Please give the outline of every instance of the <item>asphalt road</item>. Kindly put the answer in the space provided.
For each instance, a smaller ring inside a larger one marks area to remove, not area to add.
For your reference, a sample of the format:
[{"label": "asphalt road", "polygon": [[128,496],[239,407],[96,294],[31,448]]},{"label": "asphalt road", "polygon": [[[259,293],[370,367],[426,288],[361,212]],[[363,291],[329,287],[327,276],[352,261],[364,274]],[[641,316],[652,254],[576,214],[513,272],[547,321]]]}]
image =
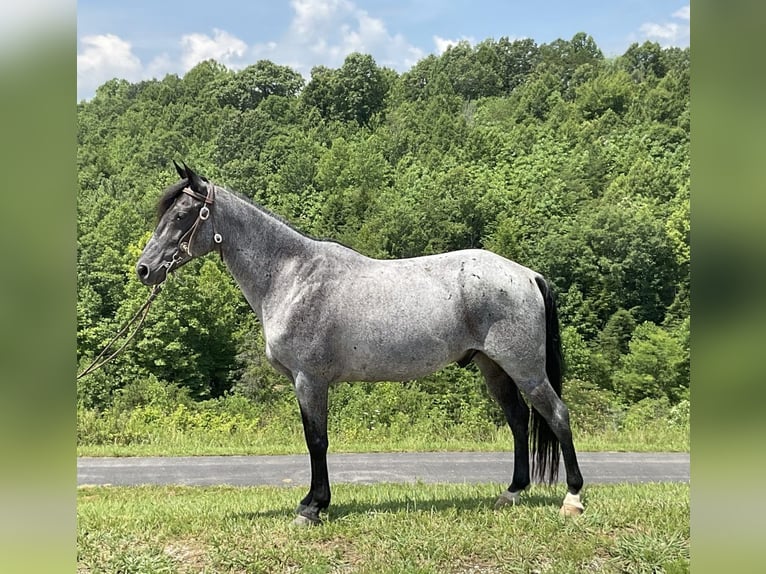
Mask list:
[{"label": "asphalt road", "polygon": [[[183,457],[77,458],[77,485],[193,485],[197,486],[216,485],[250,486],[255,485],[308,485],[310,480],[309,455],[287,455],[283,456],[213,456]],[[463,483],[510,482],[513,466],[511,452],[477,453],[404,453],[336,454],[327,455],[331,482],[363,484],[386,482]],[[583,453],[577,455],[586,483],[603,483],[688,482],[690,478],[690,457],[688,453]],[[563,464],[559,479],[564,480]]]}]

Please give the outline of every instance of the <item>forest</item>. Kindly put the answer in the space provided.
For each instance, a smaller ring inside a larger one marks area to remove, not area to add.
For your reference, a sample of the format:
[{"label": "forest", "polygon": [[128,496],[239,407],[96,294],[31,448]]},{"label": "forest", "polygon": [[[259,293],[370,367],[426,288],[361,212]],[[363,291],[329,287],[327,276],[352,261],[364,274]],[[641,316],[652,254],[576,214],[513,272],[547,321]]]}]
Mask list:
[{"label": "forest", "polygon": [[[156,203],[163,189],[178,179],[172,161],[185,162],[205,177],[270,209],[310,236],[335,239],[373,258],[402,258],[466,248],[488,249],[543,273],[556,291],[567,367],[564,394],[578,429],[623,424],[637,404],[652,418],[688,417],[690,310],[690,50],[634,43],[620,56],[607,58],[588,34],[541,45],[532,40],[488,39],[476,44],[458,43],[439,55],[428,55],[402,74],[377,64],[369,54],[351,53],[338,69],[315,66],[308,81],[291,68],[263,60],[236,71],[209,60],[182,75],[133,83],[115,78],[99,87],[93,99],[77,104],[78,169],[77,234],[77,364],[81,371],[146,300],[149,291],[135,278],[135,263],[156,222]],[[132,345],[104,369],[77,381],[78,441],[89,444],[150,441],[135,425],[138,411],[144,423],[187,426],[216,424],[267,425],[266,411],[281,413],[293,401],[288,383],[266,363],[258,322],[217,255],[192,261],[169,280]],[[439,419],[443,428],[485,419],[502,426],[502,416],[487,395],[478,371],[450,367],[425,379],[397,385],[339,384],[331,393],[331,424],[391,429]],[[256,412],[260,418],[247,424],[239,414]]]}]

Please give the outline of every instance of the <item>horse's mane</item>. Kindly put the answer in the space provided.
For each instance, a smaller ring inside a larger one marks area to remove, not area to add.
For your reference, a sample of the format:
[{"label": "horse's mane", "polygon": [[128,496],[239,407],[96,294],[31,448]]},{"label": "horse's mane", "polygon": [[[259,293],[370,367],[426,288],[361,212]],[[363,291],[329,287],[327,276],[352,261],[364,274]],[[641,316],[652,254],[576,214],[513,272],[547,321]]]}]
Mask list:
[{"label": "horse's mane", "polygon": [[338,240],[326,237],[316,237],[296,227],[293,223],[262,205],[256,202],[248,197],[236,192],[223,188],[221,188],[245,201],[266,215],[278,221],[299,234],[315,241],[334,243],[352,250],[352,248]]},{"label": "horse's mane", "polygon": [[[280,215],[263,206],[244,194],[231,190],[221,186],[216,186],[221,189],[237,197],[263,213],[269,217],[278,221],[303,236],[314,240],[333,243],[349,248],[350,247],[337,240],[331,238],[321,237],[315,237],[305,232],[298,228],[289,221]],[[183,179],[166,188],[163,192],[158,201],[156,210],[158,219],[162,217],[167,210],[171,207],[184,188],[188,187],[190,184],[187,179]]]}]

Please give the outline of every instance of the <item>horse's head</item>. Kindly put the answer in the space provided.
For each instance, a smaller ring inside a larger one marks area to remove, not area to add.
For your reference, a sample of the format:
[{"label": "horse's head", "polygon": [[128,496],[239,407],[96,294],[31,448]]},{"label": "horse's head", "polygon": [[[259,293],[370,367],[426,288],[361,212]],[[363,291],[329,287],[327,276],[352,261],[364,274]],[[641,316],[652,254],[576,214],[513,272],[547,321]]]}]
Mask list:
[{"label": "horse's head", "polygon": [[153,234],[143,251],[136,267],[137,275],[143,284],[154,285],[161,283],[166,279],[169,272],[183,265],[195,257],[203,255],[218,247],[221,241],[220,235],[215,232],[211,219],[214,199],[214,185],[195,173],[185,163],[182,167],[174,162],[176,169],[182,179],[165,190],[158,204],[159,221]]}]

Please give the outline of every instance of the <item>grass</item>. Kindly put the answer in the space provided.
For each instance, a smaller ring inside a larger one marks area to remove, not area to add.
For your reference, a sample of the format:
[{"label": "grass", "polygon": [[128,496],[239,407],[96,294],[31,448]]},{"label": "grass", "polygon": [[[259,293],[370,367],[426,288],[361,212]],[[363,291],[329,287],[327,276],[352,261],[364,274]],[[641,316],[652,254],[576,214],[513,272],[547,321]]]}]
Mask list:
[{"label": "grass", "polygon": [[[271,440],[267,437],[244,434],[226,437],[223,441],[219,437],[202,434],[167,437],[156,437],[150,442],[139,444],[116,444],[82,445],[77,447],[77,456],[118,456],[176,456],[306,454],[306,447],[302,434],[293,440]],[[472,440],[465,438],[436,440],[428,437],[407,437],[388,440],[384,437],[372,437],[368,440],[359,439],[351,440],[336,436],[330,436],[331,451],[336,453],[347,452],[445,452],[449,451],[480,452],[512,451],[514,443],[510,432],[505,429],[498,429],[497,435],[481,440]],[[615,432],[596,436],[575,436],[575,445],[579,452],[689,452],[688,436],[665,434],[630,432]]]},{"label": "grass", "polygon": [[291,527],[292,511],[305,491],[292,487],[129,487],[99,487],[78,489],[78,573],[303,572],[308,573],[395,572],[444,573],[565,573],[584,572],[677,573],[689,571],[689,484],[657,484],[588,486],[583,496],[587,513],[575,519],[559,517],[557,510],[564,493],[562,487],[533,486],[522,505],[496,512],[492,508],[495,498],[504,487],[498,484],[335,485],[332,505],[324,525],[307,529]]},{"label": "grass", "polygon": [[[169,425],[158,425],[128,441],[103,441],[99,444],[84,443],[77,446],[77,456],[172,456],[301,454],[306,453],[306,448],[299,413],[290,413],[276,426],[268,425],[251,429],[201,429],[179,430]],[[426,424],[415,424],[404,430],[381,427],[370,429],[353,428],[352,432],[330,428],[330,447],[332,452],[376,452],[463,451],[484,452],[513,450],[513,437],[506,426],[497,427],[487,421],[479,431],[460,425],[436,429]],[[581,451],[648,452],[690,452],[689,426],[677,426],[660,419],[622,429],[610,428],[591,432],[580,430],[575,426],[573,430],[576,448]]]}]

